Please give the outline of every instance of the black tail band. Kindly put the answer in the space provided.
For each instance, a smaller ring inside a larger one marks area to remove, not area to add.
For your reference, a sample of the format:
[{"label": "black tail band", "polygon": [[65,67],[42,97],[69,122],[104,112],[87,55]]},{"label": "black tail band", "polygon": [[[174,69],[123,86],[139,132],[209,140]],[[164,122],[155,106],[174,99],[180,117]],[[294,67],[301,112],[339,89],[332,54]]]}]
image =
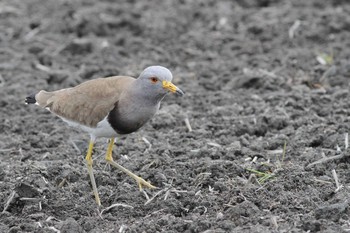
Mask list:
[{"label": "black tail band", "polygon": [[27,97],[26,96],[25,103],[28,104],[35,104],[36,102],[35,94],[33,94],[31,95]]}]

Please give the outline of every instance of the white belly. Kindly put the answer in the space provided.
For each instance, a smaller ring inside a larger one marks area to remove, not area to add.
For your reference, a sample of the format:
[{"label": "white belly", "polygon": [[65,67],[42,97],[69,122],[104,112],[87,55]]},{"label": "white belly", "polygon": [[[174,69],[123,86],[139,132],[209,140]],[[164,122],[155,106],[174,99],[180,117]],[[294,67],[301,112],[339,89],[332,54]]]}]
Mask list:
[{"label": "white belly", "polygon": [[106,117],[101,121],[97,124],[97,127],[91,127],[79,124],[78,123],[61,117],[61,119],[67,123],[69,125],[83,130],[89,133],[93,139],[95,139],[101,137],[110,138],[115,137],[118,135],[108,122],[107,117]]}]

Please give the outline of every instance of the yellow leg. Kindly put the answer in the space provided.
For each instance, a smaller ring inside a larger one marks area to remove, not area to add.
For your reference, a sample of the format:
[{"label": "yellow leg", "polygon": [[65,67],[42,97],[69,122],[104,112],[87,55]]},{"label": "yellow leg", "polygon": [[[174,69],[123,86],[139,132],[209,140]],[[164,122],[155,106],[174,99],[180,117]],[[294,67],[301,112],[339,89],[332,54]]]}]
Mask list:
[{"label": "yellow leg", "polygon": [[85,159],[86,159],[88,171],[90,178],[96,202],[97,202],[98,206],[101,206],[101,204],[99,196],[97,189],[95,180],[93,172],[92,164],[93,164],[92,156],[92,152],[94,144],[95,143],[91,140],[89,144],[89,146],[86,157]]},{"label": "yellow leg", "polygon": [[151,184],[140,177],[136,175],[127,169],[115,162],[114,161],[112,157],[112,153],[114,142],[114,138],[111,138],[109,143],[106,155],[106,160],[108,163],[124,172],[131,177],[136,180],[137,183],[139,187],[140,191],[142,191],[143,186],[144,186],[152,189],[157,188]]}]

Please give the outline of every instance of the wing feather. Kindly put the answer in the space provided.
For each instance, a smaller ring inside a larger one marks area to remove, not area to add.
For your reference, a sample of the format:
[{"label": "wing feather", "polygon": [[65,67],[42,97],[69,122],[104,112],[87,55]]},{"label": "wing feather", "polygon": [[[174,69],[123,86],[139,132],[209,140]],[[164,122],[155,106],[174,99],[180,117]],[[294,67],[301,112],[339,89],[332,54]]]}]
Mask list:
[{"label": "wing feather", "polygon": [[60,90],[52,92],[40,91],[36,96],[37,101],[40,106],[48,108],[52,112],[61,117],[92,127],[96,127],[98,123],[104,119],[114,107],[122,92],[130,86],[135,80],[134,78],[125,76],[115,76],[113,77],[96,79],[85,82],[75,87]]}]

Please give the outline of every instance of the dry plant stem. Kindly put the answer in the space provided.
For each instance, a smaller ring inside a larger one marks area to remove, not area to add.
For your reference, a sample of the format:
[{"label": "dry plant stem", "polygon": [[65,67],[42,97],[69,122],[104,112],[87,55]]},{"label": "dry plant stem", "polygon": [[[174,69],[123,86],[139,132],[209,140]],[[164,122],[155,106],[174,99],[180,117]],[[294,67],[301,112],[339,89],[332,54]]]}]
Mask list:
[{"label": "dry plant stem", "polygon": [[4,208],[2,212],[3,214],[8,209],[10,204],[14,198],[16,193],[15,191],[12,191],[7,201],[4,206]]},{"label": "dry plant stem", "polygon": [[348,147],[349,141],[348,133],[345,133],[345,149],[349,148]]},{"label": "dry plant stem", "polygon": [[5,85],[5,81],[2,75],[0,73],[0,87],[6,86]]},{"label": "dry plant stem", "polygon": [[38,198],[36,198],[23,197],[19,199],[22,201],[35,202],[39,202],[42,200]]},{"label": "dry plant stem", "polygon": [[81,150],[79,148],[73,140],[70,140],[70,142],[73,146],[76,151],[80,154],[81,154]]},{"label": "dry plant stem", "polygon": [[118,231],[118,233],[122,233],[126,232],[126,231],[128,227],[129,226],[123,225],[122,224]]},{"label": "dry plant stem", "polygon": [[293,24],[289,29],[288,34],[289,34],[289,38],[292,39],[294,38],[295,32],[300,26],[301,25],[301,21],[300,20],[296,20]]},{"label": "dry plant stem", "polygon": [[285,157],[286,153],[286,149],[287,143],[285,140],[284,144],[282,158],[282,162],[283,164]]},{"label": "dry plant stem", "polygon": [[311,163],[305,167],[309,168],[315,165],[319,164],[324,163],[338,159],[340,159],[346,156],[342,153],[342,154],[330,157],[326,157],[312,163]]},{"label": "dry plant stem", "polygon": [[274,226],[276,231],[277,230],[278,230],[277,216],[271,216],[271,222]]},{"label": "dry plant stem", "polygon": [[39,70],[46,72],[48,72],[48,73],[52,71],[50,67],[45,66],[39,63],[36,63],[35,65],[35,69],[36,68]]},{"label": "dry plant stem", "polygon": [[14,149],[0,149],[0,152],[10,152]]},{"label": "dry plant stem", "polygon": [[344,186],[340,185],[337,174],[334,168],[332,171],[332,174],[335,181],[336,187],[335,193],[336,192],[337,192]]},{"label": "dry plant stem", "polygon": [[60,233],[61,231],[52,226],[48,228],[52,230],[55,232]]},{"label": "dry plant stem", "polygon": [[187,128],[188,130],[188,132],[192,132],[192,128],[190,124],[189,119],[186,117],[184,120]]},{"label": "dry plant stem", "polygon": [[148,195],[145,190],[142,189],[141,191],[144,195],[147,201],[148,200],[150,199]]},{"label": "dry plant stem", "polygon": [[118,207],[123,207],[132,209],[135,207],[126,204],[120,203],[116,203],[114,204],[110,205],[112,206],[107,207],[100,212],[100,216],[101,214],[102,216],[103,212],[108,211],[113,208]]},{"label": "dry plant stem", "polygon": [[164,211],[166,209],[162,208],[164,209],[157,210],[145,216],[144,218],[147,218],[157,213]]},{"label": "dry plant stem", "polygon": [[59,183],[58,188],[62,188],[66,182],[68,180],[65,178]]},{"label": "dry plant stem", "polygon": [[332,184],[332,182],[318,179],[314,179],[314,181],[326,184]]},{"label": "dry plant stem", "polygon": [[148,145],[148,150],[152,148],[152,145],[147,138],[143,137],[142,136],[142,140]]},{"label": "dry plant stem", "polygon": [[144,205],[146,205],[153,201],[154,199],[162,193],[170,189],[170,186],[169,188],[163,189],[159,191],[153,196],[146,201]]}]

